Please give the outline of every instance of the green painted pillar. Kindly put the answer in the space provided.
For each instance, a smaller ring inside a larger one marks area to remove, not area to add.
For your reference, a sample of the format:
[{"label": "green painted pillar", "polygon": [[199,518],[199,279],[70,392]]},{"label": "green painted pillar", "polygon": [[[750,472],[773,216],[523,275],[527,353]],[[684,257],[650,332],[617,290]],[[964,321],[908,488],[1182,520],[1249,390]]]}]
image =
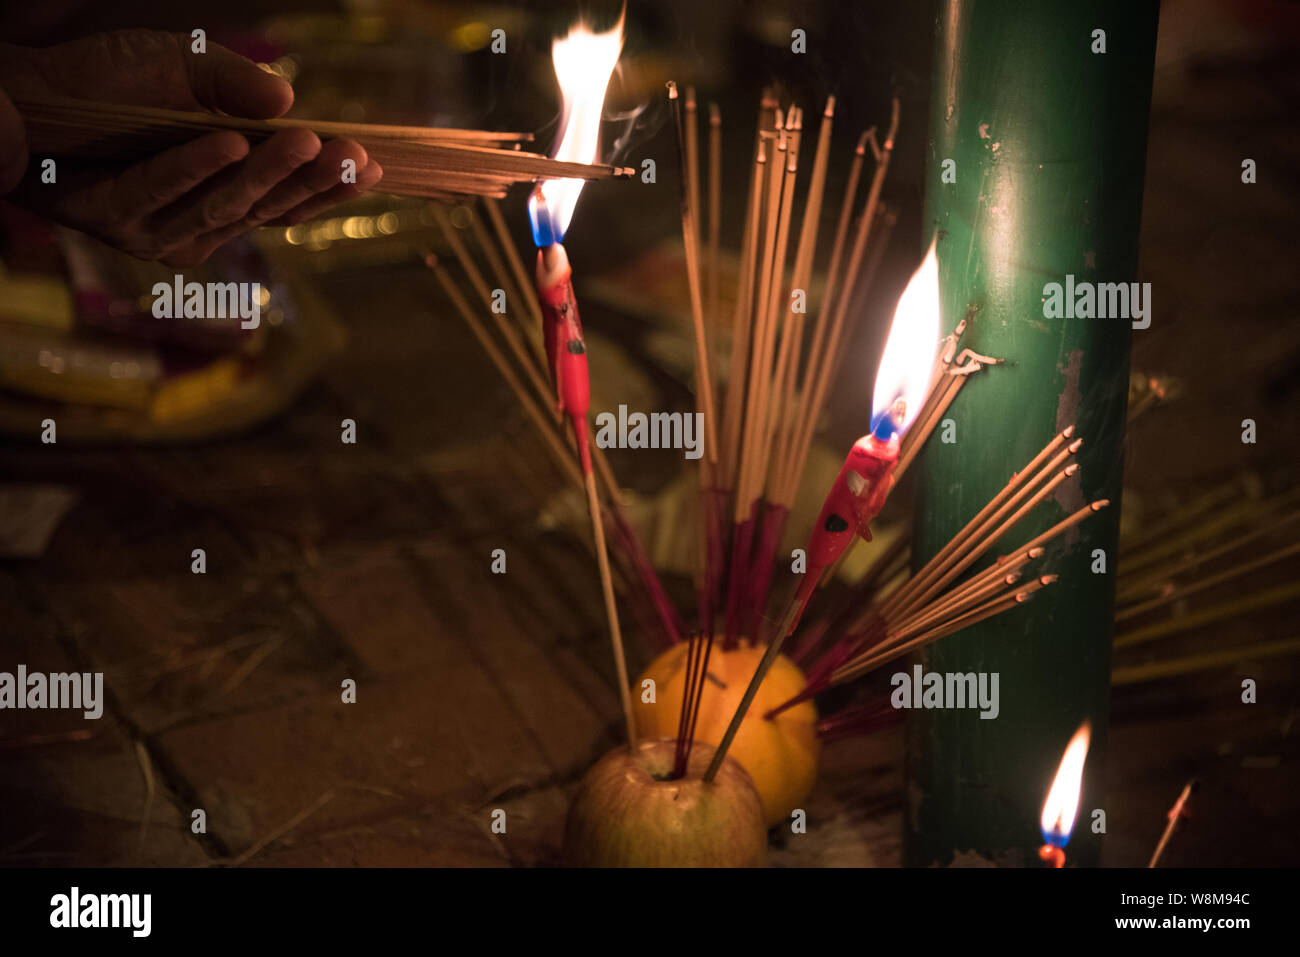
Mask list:
[{"label": "green painted pillar", "polygon": [[[928,672],[998,672],[1000,714],[990,721],[971,710],[912,711],[908,713],[905,862],[913,866],[989,863],[1038,867],[1040,808],[1067,742],[1083,719],[1094,728],[1078,819],[1066,856],[1071,865],[1096,865],[1102,837],[1090,829],[1093,808],[1106,809],[1101,777],[1107,725],[1115,563],[1132,322],[1123,318],[1044,318],[1045,283],[1134,282],[1158,7],[1147,0],[1102,0],[1086,3],[1025,3],[940,0],[931,108],[926,223],[938,231],[944,331],[950,331],[970,302],[982,307],[965,344],[1008,363],[979,373],[961,392],[949,413],[957,428],[956,444],[930,442],[918,465],[914,560],[918,565],[933,554],[1066,424],[1077,423],[1082,481],[1065,483],[1004,545],[1019,544],[1093,499],[1108,498],[1113,504],[1055,543],[1034,567],[1060,574],[1060,581],[1037,594],[1027,605],[938,642],[919,659]],[[1106,552],[1106,574],[1092,573],[1094,548]]]}]

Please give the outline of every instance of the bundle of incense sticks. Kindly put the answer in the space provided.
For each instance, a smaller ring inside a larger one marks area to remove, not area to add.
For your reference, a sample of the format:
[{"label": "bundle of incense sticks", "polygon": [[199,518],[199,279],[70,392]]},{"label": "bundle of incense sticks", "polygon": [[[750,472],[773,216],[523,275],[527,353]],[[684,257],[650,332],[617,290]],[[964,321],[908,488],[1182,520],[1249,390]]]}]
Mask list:
[{"label": "bundle of incense sticks", "polygon": [[[1296,570],[1300,547],[1294,537],[1300,518],[1300,493],[1294,489],[1264,498],[1253,498],[1249,487],[1236,480],[1208,491],[1147,527],[1121,540],[1117,585],[1114,684],[1129,684],[1220,668],[1242,659],[1293,655],[1300,650],[1300,640],[1287,636],[1269,640],[1267,634],[1256,632],[1252,641],[1235,643],[1217,627],[1300,599]],[[1215,626],[1215,647],[1207,652],[1171,652],[1158,642]],[[1214,590],[1232,591],[1214,598]]]},{"label": "bundle of incense sticks", "polygon": [[[800,363],[802,315],[777,309],[781,289],[801,290],[810,278],[815,237],[786,284],[782,246],[788,240],[793,168],[788,160],[770,173],[766,153],[798,150],[799,114],[776,122],[777,104],[764,100],[742,261],[750,277],[742,276],[734,328],[747,345],[733,347],[732,365],[749,388],[733,379],[726,384],[728,423],[713,459],[702,457],[702,488],[706,502],[747,505],[760,524],[759,540],[769,563],[780,536],[764,523],[784,523],[809,448],[816,419],[837,366],[853,292],[868,277],[884,241],[866,255],[873,224],[889,225],[888,214],[879,209],[879,187],[897,123],[897,108],[885,146],[876,148],[870,131],[861,138],[841,213],[828,281],[802,375],[794,374]],[[1081,446],[1070,428],[1058,435],[914,577],[847,625],[823,651],[816,651],[829,629],[812,627],[800,634],[795,661],[809,661],[808,689],[767,716],[969,625],[1019,605],[1056,578],[1045,573],[1021,583],[1025,565],[1042,556],[1046,543],[1108,504],[1095,501],[966,580],[957,579],[1078,470],[1068,459]],[[456,224],[446,208],[434,205],[435,217],[480,305],[474,307],[442,264],[427,258],[450,300],[509,385],[563,473],[583,485],[567,428],[554,406],[541,336],[541,312],[533,285],[494,200],[483,201],[492,234],[474,207],[459,207]],[[681,641],[687,632],[622,512],[620,491],[600,448],[593,449],[597,474],[606,491],[606,522],[643,630],[667,643]],[[973,309],[939,345],[927,397],[901,449],[898,472],[905,471],[971,374],[999,361],[961,346],[975,315]],[[714,633],[702,627],[692,633],[680,726],[682,742],[691,741]],[[821,730],[829,738],[858,732],[893,715],[875,703],[823,719]],[[857,221],[853,245],[845,260],[861,167],[869,145],[879,164]],[[692,240],[699,197],[686,166],[683,208],[688,268],[700,249]],[[739,561],[735,539],[744,530],[732,528],[732,567],[756,572],[753,529]],[[714,565],[702,579],[719,595],[724,584],[716,544],[705,555]],[[696,326],[698,372],[702,381],[710,372],[702,320]],[[763,610],[750,577],[742,605],[754,624]],[[711,284],[692,280],[692,309],[698,321]],[[491,288],[505,289],[508,302],[525,304],[500,315],[492,310]],[[697,147],[681,125],[684,164],[692,163]],[[724,523],[710,524],[706,512],[704,528],[723,542]],[[774,221],[769,248],[758,242],[765,223]],[[685,766],[690,746],[682,743],[675,764]],[[751,442],[767,442],[764,455],[749,454]],[[685,114],[693,120],[694,98],[688,91]],[[907,554],[904,547],[891,549],[891,564]],[[785,391],[779,403],[773,398],[779,382]],[[709,152],[718,150],[716,131]]]},{"label": "bundle of incense sticks", "polygon": [[[548,361],[543,344],[542,312],[535,288],[495,200],[482,200],[491,228],[490,232],[474,205],[458,206],[454,218],[448,208],[437,203],[432,206],[435,219],[480,305],[472,306],[458,283],[432,255],[426,255],[426,264],[432,269],[457,312],[505,380],[562,474],[587,491],[567,424],[556,408],[554,391],[548,379]],[[684,628],[623,508],[621,492],[600,445],[590,447],[596,476],[605,491],[602,511],[606,536],[614,544],[626,596],[643,632],[658,644],[666,647],[682,639]],[[507,312],[499,313],[493,309],[492,288],[506,291]]]},{"label": "bundle of incense sticks", "polygon": [[[707,633],[715,629],[714,610],[725,606],[725,642],[730,648],[743,636],[754,636],[766,604],[776,550],[803,473],[816,424],[842,357],[851,307],[866,291],[894,220],[879,201],[900,117],[897,99],[882,146],[872,128],[857,140],[820,300],[814,308],[808,303],[830,158],[835,98],[829,98],[821,115],[806,196],[801,206],[795,200],[805,116],[798,105],[783,106],[767,92],[760,103],[742,237],[739,276],[731,322],[731,354],[725,376],[710,365],[704,308],[707,301],[712,326],[728,325],[717,310],[721,118],[716,106],[710,106],[709,145],[710,218],[707,256],[700,249],[701,200],[695,94],[686,90],[684,123],[677,124],[682,158],[682,226],[696,337],[697,397],[712,437],[700,471],[704,568],[699,587],[700,628]],[[868,147],[876,164],[866,195],[859,207],[858,194]],[[722,395],[720,428],[710,416],[715,391]],[[808,349],[806,320],[814,315]]]},{"label": "bundle of incense sticks", "polygon": [[531,141],[532,134],[282,119],[257,121],[199,112],[188,112],[57,97],[19,96],[13,99],[25,124],[30,152],[36,156],[66,156],[89,160],[122,162],[140,159],[214,131],[228,130],[240,133],[256,144],[282,129],[307,128],[323,139],[348,138],[360,143],[385,172],[377,189],[391,194],[438,198],[478,195],[502,197],[511,184],[551,178],[590,179],[632,175],[632,170],[605,165],[565,162],[522,150],[520,144]]},{"label": "bundle of incense sticks", "polygon": [[[950,634],[1019,605],[1056,580],[1056,575],[1041,574],[1022,583],[1026,564],[1043,556],[1045,546],[1059,535],[1109,504],[1106,500],[1093,501],[958,584],[957,579],[1079,470],[1078,464],[1068,461],[1082,445],[1082,439],[1073,439],[1073,426],[1058,434],[940,550],[900,587],[869,605],[852,625],[836,634],[826,649],[817,651],[828,629],[808,629],[793,653],[796,662],[807,665],[808,689],[770,712],[777,713],[832,686],[846,682]],[[866,718],[875,721],[882,716],[869,709]],[[847,722],[836,723],[836,734],[843,733]]]}]

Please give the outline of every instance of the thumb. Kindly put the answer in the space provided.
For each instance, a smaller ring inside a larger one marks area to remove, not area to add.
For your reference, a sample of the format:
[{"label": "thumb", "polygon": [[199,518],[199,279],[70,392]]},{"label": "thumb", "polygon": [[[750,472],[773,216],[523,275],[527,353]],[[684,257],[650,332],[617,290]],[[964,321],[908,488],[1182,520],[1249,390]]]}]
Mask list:
[{"label": "thumb", "polygon": [[203,108],[245,118],[262,119],[278,117],[289,109],[294,99],[292,87],[283,79],[265,71],[249,60],[220,45],[210,44],[206,53],[193,53],[186,41],[183,46],[183,56],[188,77],[195,98]]}]

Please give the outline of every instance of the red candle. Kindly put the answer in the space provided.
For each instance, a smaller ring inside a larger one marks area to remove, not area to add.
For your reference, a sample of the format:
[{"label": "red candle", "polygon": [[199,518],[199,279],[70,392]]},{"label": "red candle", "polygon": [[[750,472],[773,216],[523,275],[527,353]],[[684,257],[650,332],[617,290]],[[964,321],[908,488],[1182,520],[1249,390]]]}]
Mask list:
[{"label": "red candle", "polygon": [[572,284],[572,272],[564,245],[558,243],[538,249],[536,281],[544,322],[544,336],[552,381],[556,391],[559,409],[570,418],[573,425],[584,472],[589,471],[591,464],[586,423],[590,394],[588,362],[581,321]]},{"label": "red candle", "polygon": [[826,498],[811,533],[806,550],[808,565],[791,609],[785,635],[793,632],[824,571],[836,562],[857,534],[870,541],[869,523],[878,515],[893,485],[893,472],[899,457],[900,438],[920,411],[929,389],[939,334],[939,289],[935,241],[898,301],[874,387],[872,431],[855,442]]}]

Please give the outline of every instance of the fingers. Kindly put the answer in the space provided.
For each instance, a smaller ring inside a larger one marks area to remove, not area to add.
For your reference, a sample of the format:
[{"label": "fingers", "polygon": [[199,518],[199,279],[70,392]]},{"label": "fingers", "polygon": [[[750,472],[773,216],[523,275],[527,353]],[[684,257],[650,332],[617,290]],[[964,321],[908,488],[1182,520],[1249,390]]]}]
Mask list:
[{"label": "fingers", "polygon": [[249,144],[243,136],[229,130],[205,135],[189,143],[166,151],[128,168],[113,183],[108,205],[114,216],[122,220],[135,220],[148,215],[180,199],[224,168],[245,158],[249,152]]},{"label": "fingers", "polygon": [[[289,226],[310,219],[338,204],[363,194],[381,180],[383,170],[376,161],[367,161],[364,149],[358,144],[346,140],[329,142],[315,161],[302,167],[253,208],[243,219],[202,235],[170,251],[163,261],[172,266],[188,266],[203,262],[215,249],[239,235],[260,225]],[[353,184],[338,183],[342,160],[347,158],[358,160],[357,182]]]},{"label": "fingers", "polygon": [[317,156],[321,148],[320,140],[307,129],[282,130],[254,149],[242,163],[222,171],[178,202],[158,210],[147,225],[156,236],[156,243],[164,250],[185,243],[200,235],[214,231],[242,219],[259,200],[297,169]]},{"label": "fingers", "polygon": [[193,54],[187,45],[183,46],[183,59],[193,93],[202,107],[237,116],[258,119],[266,119],[281,116],[291,107],[294,98],[292,88],[285,80],[263,70],[251,61],[219,45],[211,44],[204,54]]},{"label": "fingers", "polygon": [[278,217],[265,225],[292,226],[311,219],[338,204],[361,195],[373,188],[381,181],[383,173],[382,167],[375,161],[371,159],[364,169],[358,169],[356,184],[340,184],[323,193],[319,194]]},{"label": "fingers", "polygon": [[362,145],[350,140],[329,140],[314,161],[300,168],[253,207],[244,221],[249,227],[256,226],[276,218],[340,184],[345,161],[352,160],[358,173],[358,181],[368,162],[368,156]]}]

